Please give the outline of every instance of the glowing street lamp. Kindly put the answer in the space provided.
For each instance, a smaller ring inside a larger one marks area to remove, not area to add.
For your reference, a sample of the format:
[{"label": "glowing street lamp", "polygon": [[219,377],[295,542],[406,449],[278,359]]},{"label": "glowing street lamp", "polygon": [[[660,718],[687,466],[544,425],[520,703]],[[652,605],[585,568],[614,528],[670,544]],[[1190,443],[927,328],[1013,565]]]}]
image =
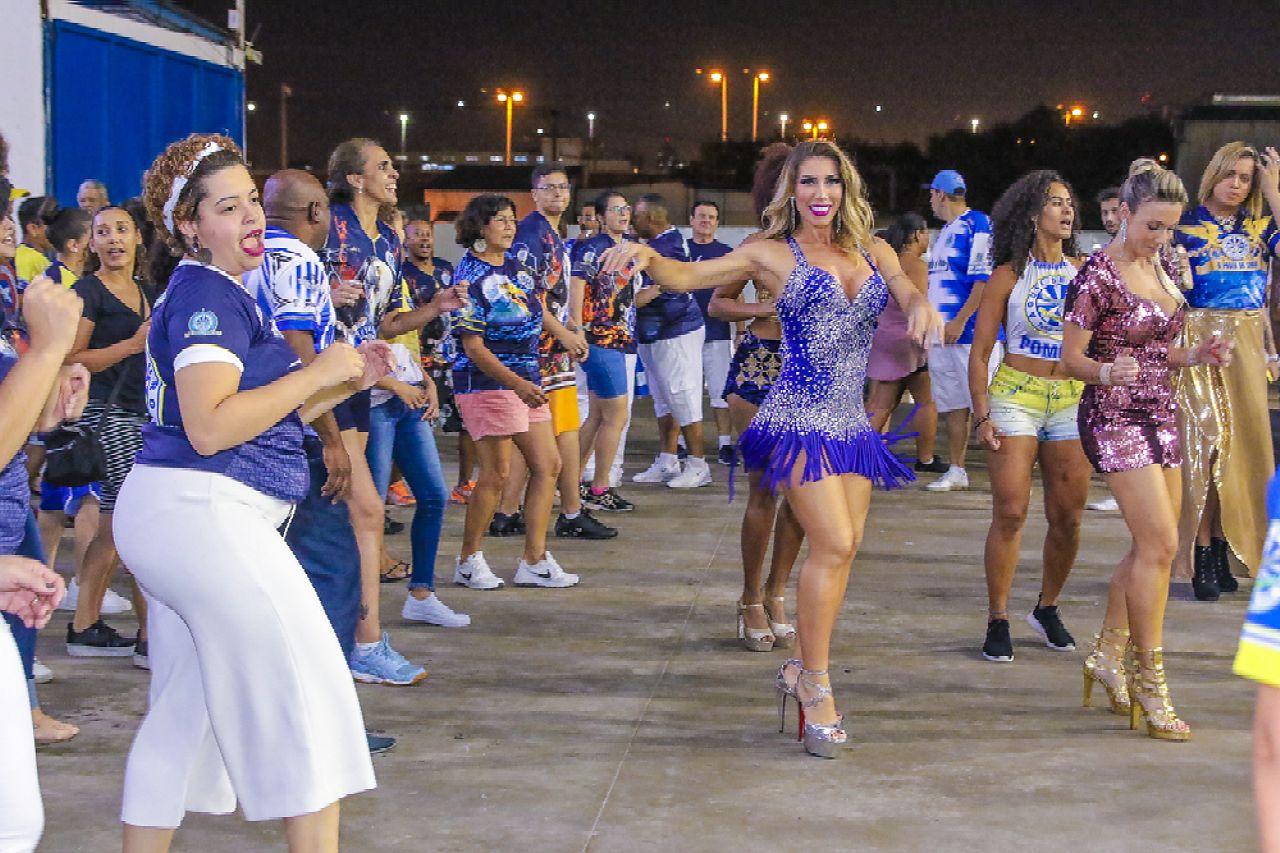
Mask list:
[{"label": "glowing street lamp", "polygon": [[980,122],[980,119],[976,117],[970,119],[971,133],[977,135],[979,126]]},{"label": "glowing street lamp", "polygon": [[588,137],[589,141],[594,139],[594,128],[596,117],[596,112],[590,112],[587,114],[588,124]]},{"label": "glowing street lamp", "polygon": [[398,115],[400,126],[400,153],[405,155],[406,147],[406,142],[407,124],[410,118],[407,113],[402,112]]},{"label": "glowing street lamp", "polygon": [[[721,129],[721,142],[727,142],[727,76],[723,71],[717,70],[713,70],[709,72],[709,78],[711,83],[720,85],[721,91],[721,103],[722,108]],[[700,68],[695,70],[698,75],[703,74],[703,69]]]},{"label": "glowing street lamp", "polygon": [[814,120],[805,119],[802,124],[803,131],[810,136],[812,140],[826,137],[830,129],[830,123],[826,119]]},{"label": "glowing street lamp", "polygon": [[780,138],[785,140],[786,136],[786,128],[789,121],[789,115],[786,113],[781,113],[779,117],[780,125]]},{"label": "glowing street lamp", "polygon": [[768,71],[758,71],[753,78],[753,101],[752,124],[752,143],[756,142],[758,137],[759,92],[760,84],[769,81],[771,76]]},{"label": "glowing street lamp", "polygon": [[510,166],[512,162],[512,136],[513,108],[515,104],[524,102],[524,93],[518,90],[514,91],[509,94],[503,90],[498,90],[497,100],[506,106],[505,165]]}]

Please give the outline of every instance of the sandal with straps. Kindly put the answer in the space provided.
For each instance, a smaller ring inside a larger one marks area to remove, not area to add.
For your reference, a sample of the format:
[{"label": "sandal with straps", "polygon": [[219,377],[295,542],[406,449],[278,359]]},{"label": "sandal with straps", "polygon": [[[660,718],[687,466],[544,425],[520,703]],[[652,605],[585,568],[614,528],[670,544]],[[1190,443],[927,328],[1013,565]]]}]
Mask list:
[{"label": "sandal with straps", "polygon": [[737,606],[737,637],[748,650],[756,652],[768,652],[772,650],[776,642],[774,634],[770,630],[752,628],[746,624],[745,613],[748,609],[759,608],[767,614],[762,603],[748,604],[743,604],[740,599]]},{"label": "sandal with straps", "polygon": [[[832,759],[836,758],[847,740],[843,717],[838,715],[834,722],[826,724],[810,722],[805,719],[805,709],[813,708],[832,696],[831,686],[815,682],[806,676],[820,677],[829,675],[827,670],[815,671],[802,669],[796,684],[796,695],[800,712],[800,726],[801,738],[806,752],[817,757]],[[816,690],[816,694],[808,700],[801,699],[799,692],[802,685],[807,688]]]},{"label": "sandal with straps", "polygon": [[[766,604],[765,608],[771,630],[775,638],[774,648],[787,650],[793,648],[795,644],[797,633],[794,624],[777,622],[774,621],[772,612]],[[779,596],[766,599],[767,602],[774,602],[785,603],[785,597]],[[779,611],[783,611],[784,607],[778,607]]]}]

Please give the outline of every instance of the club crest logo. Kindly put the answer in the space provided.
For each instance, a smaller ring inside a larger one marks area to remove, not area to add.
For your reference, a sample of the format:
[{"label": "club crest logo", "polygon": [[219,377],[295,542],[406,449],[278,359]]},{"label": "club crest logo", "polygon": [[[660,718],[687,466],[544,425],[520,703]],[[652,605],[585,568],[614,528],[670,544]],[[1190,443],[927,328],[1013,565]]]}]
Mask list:
[{"label": "club crest logo", "polygon": [[1223,238],[1222,243],[1222,251],[1228,258],[1234,261],[1240,261],[1245,259],[1249,253],[1249,242],[1246,236],[1241,234],[1230,234]]},{"label": "club crest logo", "polygon": [[222,334],[218,327],[218,317],[213,311],[201,310],[193,313],[189,319],[186,337],[199,336],[218,336]]}]

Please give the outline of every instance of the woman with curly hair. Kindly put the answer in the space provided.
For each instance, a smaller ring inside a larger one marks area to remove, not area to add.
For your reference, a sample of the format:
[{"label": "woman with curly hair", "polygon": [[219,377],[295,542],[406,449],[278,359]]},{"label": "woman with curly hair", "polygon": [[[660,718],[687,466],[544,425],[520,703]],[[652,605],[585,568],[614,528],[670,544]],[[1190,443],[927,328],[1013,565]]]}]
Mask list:
[{"label": "woman with curly hair", "polygon": [[889,488],[915,478],[868,425],[862,398],[868,354],[877,319],[889,298],[897,299],[908,316],[909,333],[921,346],[941,338],[943,320],[903,273],[892,247],[872,235],[873,215],[861,179],[845,152],[828,141],[798,143],[786,160],[764,217],[762,236],[721,258],[690,264],[663,258],[651,247],[628,243],[610,250],[606,268],[614,271],[633,261],[665,290],[686,291],[752,279],[775,294],[786,356],[776,382],[740,441],[745,469],[760,473],[765,488],[782,489],[809,542],[809,553],[801,569],[798,590],[798,661],[788,662],[779,671],[776,683],[783,699],[794,695],[801,709],[801,736],[807,753],[834,759],[847,739],[842,717],[838,714],[828,674],[831,637],[864,529],[873,482]]},{"label": "woman with curly hair", "polygon": [[[993,209],[993,273],[985,288],[977,315],[969,372],[977,439],[987,448],[993,496],[992,520],[986,539],[984,559],[989,601],[988,625],[981,656],[991,662],[1008,662],[1014,659],[1007,605],[1030,501],[1032,473],[1038,460],[1043,478],[1048,529],[1043,548],[1043,573],[1039,599],[1026,620],[1050,650],[1071,651],[1075,641],[1059,619],[1057,601],[1078,552],[1080,524],[1088,494],[1089,468],[1081,446],[1076,420],[1083,383],[1071,378],[1060,363],[1065,295],[1076,270],[1078,221],[1074,193],[1059,173],[1042,169],[1023,176],[1005,191]],[[1002,326],[1008,339],[1001,365],[988,385],[988,362]]]},{"label": "woman with curly hair", "polygon": [[387,345],[332,345],[304,367],[240,281],[263,262],[265,221],[258,192],[233,140],[220,135],[193,135],[168,146],[143,177],[148,214],[168,241],[185,255],[152,312],[147,344],[146,402],[151,422],[144,427],[142,448],[120,491],[113,522],[116,546],[148,598],[152,675],[150,708],[136,735],[126,767],[122,815],[125,853],[166,851],[186,812],[229,813],[239,805],[248,820],[284,819],[290,851],[337,851],[340,799],[375,785],[356,694],[338,642],[311,583],[279,532],[309,488],[302,426],[388,372]]}]

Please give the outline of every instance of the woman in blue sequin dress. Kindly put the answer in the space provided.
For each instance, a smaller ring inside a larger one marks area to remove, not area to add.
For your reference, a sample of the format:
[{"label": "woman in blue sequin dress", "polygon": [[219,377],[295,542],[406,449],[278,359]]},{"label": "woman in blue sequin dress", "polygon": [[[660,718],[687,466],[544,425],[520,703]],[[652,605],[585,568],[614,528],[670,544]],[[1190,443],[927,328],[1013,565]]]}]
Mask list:
[{"label": "woman in blue sequin dress", "polygon": [[907,313],[910,336],[923,345],[941,332],[942,320],[902,272],[893,249],[871,234],[873,218],[859,176],[844,153],[828,141],[799,143],[785,163],[772,201],[765,211],[763,237],[717,259],[688,264],[661,258],[649,248],[630,244],[613,250],[606,266],[619,268],[634,260],[665,290],[684,291],[717,286],[750,278],[778,293],[777,306],[782,329],[783,369],[740,444],[746,468],[762,472],[770,487],[783,489],[810,542],[810,551],[801,569],[797,600],[799,660],[789,661],[779,673],[778,686],[784,697],[795,696],[801,708],[801,734],[808,752],[834,758],[846,738],[827,678],[830,637],[844,594],[852,561],[861,540],[873,482],[889,488],[913,478],[868,424],[862,398],[868,354],[877,319],[891,295]]}]

